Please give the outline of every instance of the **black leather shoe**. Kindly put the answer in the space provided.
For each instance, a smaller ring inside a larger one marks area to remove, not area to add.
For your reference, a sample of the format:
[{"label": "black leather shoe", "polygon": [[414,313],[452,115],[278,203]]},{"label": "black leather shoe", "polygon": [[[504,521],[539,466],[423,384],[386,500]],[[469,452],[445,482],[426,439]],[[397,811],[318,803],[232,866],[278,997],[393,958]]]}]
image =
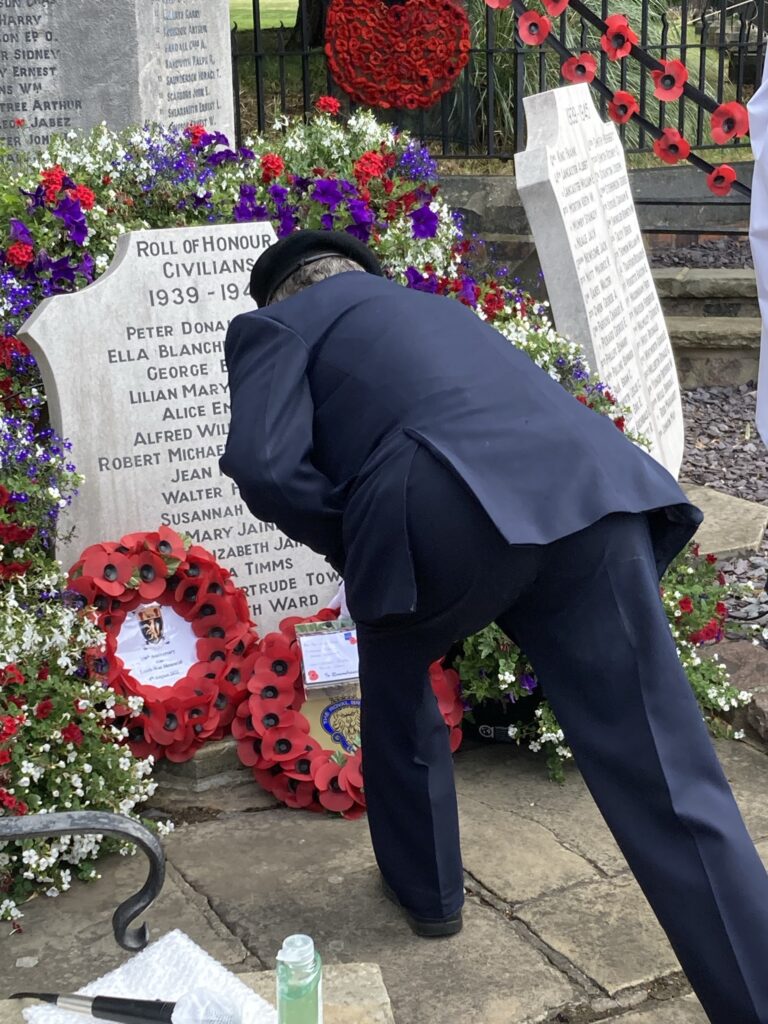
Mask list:
[{"label": "black leather shoe", "polygon": [[401,904],[396,894],[382,877],[382,886],[385,896],[402,910],[413,932],[419,937],[432,938],[448,937],[456,934],[461,931],[463,922],[461,909],[449,917],[438,919],[424,919],[416,917]]}]

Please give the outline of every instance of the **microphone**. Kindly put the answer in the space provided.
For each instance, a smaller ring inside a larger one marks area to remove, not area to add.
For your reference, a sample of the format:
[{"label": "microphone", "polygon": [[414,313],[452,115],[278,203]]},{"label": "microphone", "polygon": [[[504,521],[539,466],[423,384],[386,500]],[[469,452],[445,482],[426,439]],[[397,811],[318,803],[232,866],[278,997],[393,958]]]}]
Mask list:
[{"label": "microphone", "polygon": [[184,995],[176,1002],[170,1002],[102,996],[91,997],[82,995],[23,992],[12,994],[11,999],[31,998],[52,1004],[63,1010],[118,1024],[239,1024],[239,1017],[227,1000],[204,990],[198,990]]}]

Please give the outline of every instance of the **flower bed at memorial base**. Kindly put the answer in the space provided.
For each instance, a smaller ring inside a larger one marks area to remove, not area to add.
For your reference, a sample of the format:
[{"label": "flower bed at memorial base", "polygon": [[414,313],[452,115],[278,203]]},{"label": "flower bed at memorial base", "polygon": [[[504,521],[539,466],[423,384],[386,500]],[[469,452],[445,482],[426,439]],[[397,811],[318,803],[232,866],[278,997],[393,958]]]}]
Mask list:
[{"label": "flower bed at memorial base", "polygon": [[[186,755],[192,748],[164,722],[155,724],[147,691],[122,674],[120,696],[103,677],[104,665],[86,662],[100,640],[80,598],[98,599],[88,583],[104,561],[90,548],[71,587],[52,554],[59,513],[80,483],[75,468],[77,455],[49,430],[37,367],[15,332],[44,297],[86,287],[108,268],[120,234],[133,229],[270,220],[281,237],[299,227],[345,229],[374,247],[392,277],[406,286],[447,296],[472,308],[582,402],[626,429],[630,414],[585,363],[578,348],[555,333],[546,307],[524,292],[505,267],[496,265],[483,242],[465,234],[460,220],[440,197],[435,163],[426,148],[362,112],[341,123],[334,98],[327,97],[310,123],[278,122],[269,136],[234,150],[224,137],[194,124],[183,130],[148,127],[117,135],[102,125],[85,136],[59,137],[41,154],[0,162],[0,532],[0,813],[11,814],[97,807],[133,813],[152,790],[148,775],[159,746]],[[748,698],[731,688],[724,665],[698,657],[696,644],[716,642],[722,632],[724,592],[712,565],[689,549],[664,580],[666,607],[689,677],[706,714],[742,703]],[[458,665],[462,700],[468,709],[483,701],[538,709],[515,738],[547,753],[555,772],[569,753],[521,653],[491,628],[468,641]],[[75,871],[87,876],[102,845],[94,838],[11,844],[0,850],[0,918],[18,916],[18,903],[35,891],[60,892]],[[323,802],[318,793],[361,789],[354,764],[344,773],[328,760],[319,777],[292,779],[286,770],[252,766],[285,802],[356,813],[344,798]],[[132,571],[98,616],[124,614],[137,592],[151,601],[171,594],[166,576],[157,592],[158,560],[171,569],[153,533],[126,543],[128,561],[145,556],[156,577],[132,583]],[[223,709],[205,709],[203,731],[212,737],[226,729],[235,698]],[[219,577],[216,614],[238,598]],[[197,554],[203,572],[216,574],[203,554]],[[184,603],[184,591],[174,587],[171,602]],[[114,723],[118,711],[129,716],[117,729]],[[198,694],[195,701],[176,715],[200,708]],[[455,677],[446,675],[441,686],[451,688]],[[135,746],[139,732],[152,740]],[[245,620],[235,611],[235,629]]]}]

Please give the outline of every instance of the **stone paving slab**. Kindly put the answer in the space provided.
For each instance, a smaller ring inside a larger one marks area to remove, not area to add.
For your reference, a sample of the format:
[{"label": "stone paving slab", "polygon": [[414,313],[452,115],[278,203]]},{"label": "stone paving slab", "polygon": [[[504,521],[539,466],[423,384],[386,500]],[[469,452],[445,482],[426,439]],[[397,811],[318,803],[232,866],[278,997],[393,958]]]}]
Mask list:
[{"label": "stone paving slab", "polygon": [[680,970],[679,963],[634,879],[627,875],[581,886],[516,908],[516,913],[541,939],[565,956],[585,974],[612,996],[626,988],[650,983],[657,978]]},{"label": "stone paving slab", "polygon": [[481,881],[484,887],[507,903],[514,904],[530,900],[547,893],[600,877],[587,860],[561,846],[549,830],[538,824],[506,811],[500,811],[462,799],[460,806],[460,819],[464,868],[473,877]]},{"label": "stone paving slab", "polygon": [[[23,905],[22,933],[10,935],[10,923],[0,922],[3,937],[0,949],[0,998],[20,990],[72,991],[114,969],[131,956],[115,943],[111,925],[111,917],[119,902],[139,889],[147,875],[146,857],[138,855],[124,858],[115,855],[99,863],[100,880],[91,884],[74,883],[72,889],[55,899],[39,897]],[[248,963],[249,954],[242,942],[227,929],[212,911],[205,897],[193,891],[170,866],[161,895],[145,917],[152,941],[177,927],[221,963],[229,967]]]},{"label": "stone paving slab", "polygon": [[554,784],[549,780],[544,760],[512,744],[490,744],[473,750],[459,751],[455,764],[456,783],[462,805],[487,808],[489,815],[496,811],[506,811],[542,826],[563,846],[586,860],[599,871],[614,874],[626,871],[626,862],[613,839],[579,773],[573,767],[567,768],[565,785]]},{"label": "stone paving slab", "polygon": [[708,1024],[708,1019],[697,999],[692,994],[678,999],[655,1004],[643,1010],[620,1016],[615,1018],[616,1024]]},{"label": "stone paving slab", "polygon": [[768,508],[765,504],[753,502],[720,492],[712,488],[681,481],[681,485],[687,497],[704,512],[704,521],[697,531],[695,539],[699,543],[702,553],[713,553],[723,558],[751,554],[759,550],[768,522]]},{"label": "stone paving slab", "polygon": [[[397,1021],[406,1024],[466,1024],[470,1021],[499,1024],[538,1019],[576,998],[572,985],[503,915],[471,898],[467,901],[463,933],[443,942],[426,942],[412,935],[398,910],[383,896],[364,821],[348,822],[278,810],[182,828],[167,840],[169,856],[193,886],[206,893],[214,910],[251,951],[270,967],[284,936],[296,930],[312,934],[328,962],[359,960],[379,962]],[[220,835],[226,835],[226,868],[207,855]]]}]

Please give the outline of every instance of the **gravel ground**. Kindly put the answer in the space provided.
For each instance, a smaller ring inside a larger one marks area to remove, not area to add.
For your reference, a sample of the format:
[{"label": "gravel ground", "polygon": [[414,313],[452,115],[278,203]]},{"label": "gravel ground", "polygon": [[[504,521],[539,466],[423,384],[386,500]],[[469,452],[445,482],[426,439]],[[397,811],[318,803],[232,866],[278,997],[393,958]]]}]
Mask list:
[{"label": "gravel ground", "polygon": [[736,237],[724,236],[721,240],[698,243],[696,246],[681,248],[650,249],[649,254],[651,267],[689,267],[698,269],[719,268],[740,269],[746,267],[753,267],[753,260],[748,238],[740,236]]},{"label": "gravel ground", "polygon": [[[742,498],[768,505],[768,450],[755,430],[756,384],[752,383],[729,387],[703,387],[682,391],[686,442],[681,478]],[[768,533],[760,551],[753,556],[724,563],[721,568],[729,581],[757,585],[760,589],[747,598],[734,597],[729,603],[732,618],[759,623],[764,626],[763,639],[768,647],[768,595],[764,590],[768,573]]]}]

